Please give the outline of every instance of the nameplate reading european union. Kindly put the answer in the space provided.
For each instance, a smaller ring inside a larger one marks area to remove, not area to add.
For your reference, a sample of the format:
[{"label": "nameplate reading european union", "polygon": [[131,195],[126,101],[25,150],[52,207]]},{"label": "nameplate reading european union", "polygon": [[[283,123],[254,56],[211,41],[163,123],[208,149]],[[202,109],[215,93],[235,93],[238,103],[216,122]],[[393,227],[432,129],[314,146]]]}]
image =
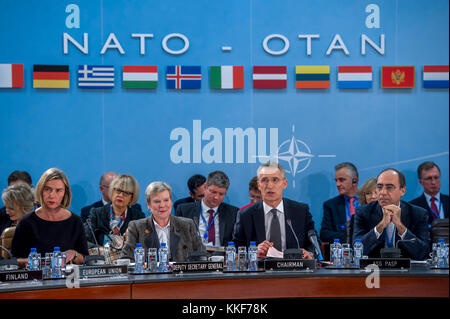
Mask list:
[{"label": "nameplate reading european union", "polygon": [[15,270],[17,271],[0,272],[0,282],[6,282],[25,281],[38,280],[42,280],[42,271],[40,270]]},{"label": "nameplate reading european union", "polygon": [[101,277],[110,276],[114,276],[118,275],[127,274],[127,265],[103,265],[101,266],[83,266],[79,267],[79,274],[81,278]]},{"label": "nameplate reading european union", "polygon": [[264,270],[284,271],[309,270],[314,270],[316,267],[316,260],[304,259],[273,259],[269,260],[264,260]]},{"label": "nameplate reading european union", "polygon": [[370,258],[366,259],[360,259],[360,269],[363,269],[370,265],[376,264],[375,265],[377,266],[381,269],[410,269],[411,263],[409,258]]},{"label": "nameplate reading european union", "polygon": [[191,262],[187,263],[174,263],[172,269],[174,273],[185,272],[202,272],[219,271],[223,271],[224,266],[224,262]]}]

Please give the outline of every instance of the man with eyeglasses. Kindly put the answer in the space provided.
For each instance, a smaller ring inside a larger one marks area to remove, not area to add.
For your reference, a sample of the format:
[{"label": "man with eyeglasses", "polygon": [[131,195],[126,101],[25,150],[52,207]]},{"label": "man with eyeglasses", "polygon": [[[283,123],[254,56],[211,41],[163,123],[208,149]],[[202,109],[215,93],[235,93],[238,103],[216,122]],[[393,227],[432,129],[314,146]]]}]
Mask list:
[{"label": "man with eyeglasses", "polygon": [[[92,204],[82,208],[80,216],[84,224],[89,216],[92,209],[102,207],[106,205],[111,202],[109,195],[109,190],[112,180],[118,176],[118,174],[114,172],[110,171],[111,172],[106,172],[101,176],[99,186],[100,191],[102,194],[102,199]],[[142,211],[140,204],[136,203],[134,209],[139,209],[137,210]]]},{"label": "man with eyeglasses", "polygon": [[233,240],[236,246],[249,246],[250,241],[256,241],[258,248],[258,257],[266,257],[269,250],[272,247],[283,253],[286,249],[294,249],[303,248],[303,258],[312,259],[310,251],[313,251],[313,246],[308,237],[308,231],[314,230],[314,222],[309,211],[308,205],[285,198],[283,198],[283,192],[287,185],[286,174],[285,170],[281,164],[269,161],[261,165],[257,171],[258,183],[258,187],[261,192],[262,200],[257,202],[252,205],[241,210],[238,213],[233,234]]},{"label": "man with eyeglasses", "polygon": [[409,202],[412,204],[423,208],[427,210],[429,214],[428,223],[431,224],[433,220],[447,218],[449,217],[449,196],[440,193],[441,183],[441,175],[440,168],[434,162],[428,161],[419,165],[417,170],[419,182],[422,186],[424,190],[423,194]]},{"label": "man with eyeglasses", "polygon": [[353,239],[361,238],[364,246],[363,254],[375,258],[380,257],[380,250],[383,248],[392,248],[396,247],[400,249],[402,257],[417,260],[422,260],[427,257],[429,250],[429,235],[427,222],[428,218],[428,214],[425,209],[400,200],[406,191],[406,184],[404,175],[399,171],[393,168],[389,168],[382,171],[377,178],[376,190],[378,200],[363,206],[357,209],[355,216]]}]

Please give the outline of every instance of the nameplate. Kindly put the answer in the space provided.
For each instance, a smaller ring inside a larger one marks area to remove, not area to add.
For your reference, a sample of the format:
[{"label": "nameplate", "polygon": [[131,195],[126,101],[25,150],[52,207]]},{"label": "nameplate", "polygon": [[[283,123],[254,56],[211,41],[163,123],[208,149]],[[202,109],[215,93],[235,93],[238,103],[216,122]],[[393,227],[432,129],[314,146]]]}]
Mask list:
[{"label": "nameplate", "polygon": [[177,263],[173,263],[173,266],[172,270],[174,273],[185,272],[204,272],[219,271],[223,271],[224,266],[224,262],[212,262],[208,261],[210,262],[195,262]]},{"label": "nameplate", "polygon": [[409,258],[369,258],[367,259],[360,259],[360,269],[363,269],[370,265],[374,264],[377,266],[381,269],[410,269],[411,263]]},{"label": "nameplate", "polygon": [[79,276],[82,278],[101,277],[121,275],[124,274],[125,276],[128,272],[128,266],[126,265],[104,265],[100,266],[80,266],[79,269]]},{"label": "nameplate", "polygon": [[0,272],[0,282],[8,282],[25,281],[38,280],[42,280],[42,270],[16,270],[14,271]]},{"label": "nameplate", "polygon": [[316,269],[316,260],[304,259],[273,259],[269,260],[264,260],[264,269],[267,270],[281,271],[292,270],[311,270]]}]

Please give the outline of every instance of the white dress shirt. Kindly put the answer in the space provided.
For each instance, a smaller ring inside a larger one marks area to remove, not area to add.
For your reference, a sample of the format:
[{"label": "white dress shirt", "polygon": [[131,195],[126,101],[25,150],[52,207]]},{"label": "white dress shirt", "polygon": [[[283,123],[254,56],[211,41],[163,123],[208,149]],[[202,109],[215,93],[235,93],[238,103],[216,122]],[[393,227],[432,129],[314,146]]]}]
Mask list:
[{"label": "white dress shirt", "polygon": [[170,256],[170,219],[169,222],[165,227],[161,227],[156,221],[154,221],[155,229],[157,233],[160,244],[162,243],[166,243],[166,246],[168,250],[168,256]]},{"label": "white dress shirt", "polygon": [[215,215],[214,221],[215,237],[215,246],[221,246],[220,240],[219,225],[219,218],[218,214],[216,215],[218,207],[211,208],[206,205],[202,199],[201,203],[201,207],[199,223],[199,230],[200,234],[203,244],[209,246],[213,246],[211,245],[213,244],[208,242],[208,238],[204,238],[206,232],[206,236],[208,236],[208,232],[206,230],[209,224],[208,222],[209,220],[209,215],[208,211],[211,209],[215,211],[213,217]]},{"label": "white dress shirt", "polygon": [[[440,200],[440,193],[439,193],[435,196],[434,196],[436,199],[434,202],[438,210],[437,214],[438,213],[441,219],[445,218],[444,214],[444,210],[442,208],[442,204]],[[433,196],[427,195],[429,194],[424,193],[427,203],[431,210],[431,199]]]},{"label": "white dress shirt", "polygon": [[[392,234],[396,231],[396,228],[392,221],[385,227],[386,235],[389,239],[392,238]],[[378,233],[375,225],[374,230],[377,240],[381,235],[381,233]],[[408,230],[405,226],[406,229],[402,236],[399,233],[401,240],[403,240]],[[395,246],[395,239],[394,241],[394,248]],[[384,213],[384,209],[382,208],[383,213]],[[400,204],[398,206],[400,209]],[[394,236],[395,238],[395,235]]]},{"label": "white dress shirt", "polygon": [[[285,219],[283,201],[281,201],[279,205],[276,207],[277,211],[277,216],[279,220],[280,225],[281,237],[282,250],[283,252],[286,248],[286,238]],[[264,217],[265,229],[266,237],[267,241],[270,237],[270,228],[273,217],[273,214],[269,212],[273,209],[273,208],[268,205],[263,201]]]}]

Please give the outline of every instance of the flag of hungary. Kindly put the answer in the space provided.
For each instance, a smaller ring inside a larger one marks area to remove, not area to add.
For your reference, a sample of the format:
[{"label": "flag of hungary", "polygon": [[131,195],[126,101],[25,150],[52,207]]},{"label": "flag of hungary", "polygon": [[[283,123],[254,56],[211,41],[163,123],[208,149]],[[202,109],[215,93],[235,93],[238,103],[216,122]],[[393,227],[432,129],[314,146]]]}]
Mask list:
[{"label": "flag of hungary", "polygon": [[210,66],[210,87],[213,89],[244,89],[244,66]]},{"label": "flag of hungary", "polygon": [[153,89],[157,88],[158,78],[158,70],[157,66],[139,66],[123,65],[123,88],[142,89]]}]

